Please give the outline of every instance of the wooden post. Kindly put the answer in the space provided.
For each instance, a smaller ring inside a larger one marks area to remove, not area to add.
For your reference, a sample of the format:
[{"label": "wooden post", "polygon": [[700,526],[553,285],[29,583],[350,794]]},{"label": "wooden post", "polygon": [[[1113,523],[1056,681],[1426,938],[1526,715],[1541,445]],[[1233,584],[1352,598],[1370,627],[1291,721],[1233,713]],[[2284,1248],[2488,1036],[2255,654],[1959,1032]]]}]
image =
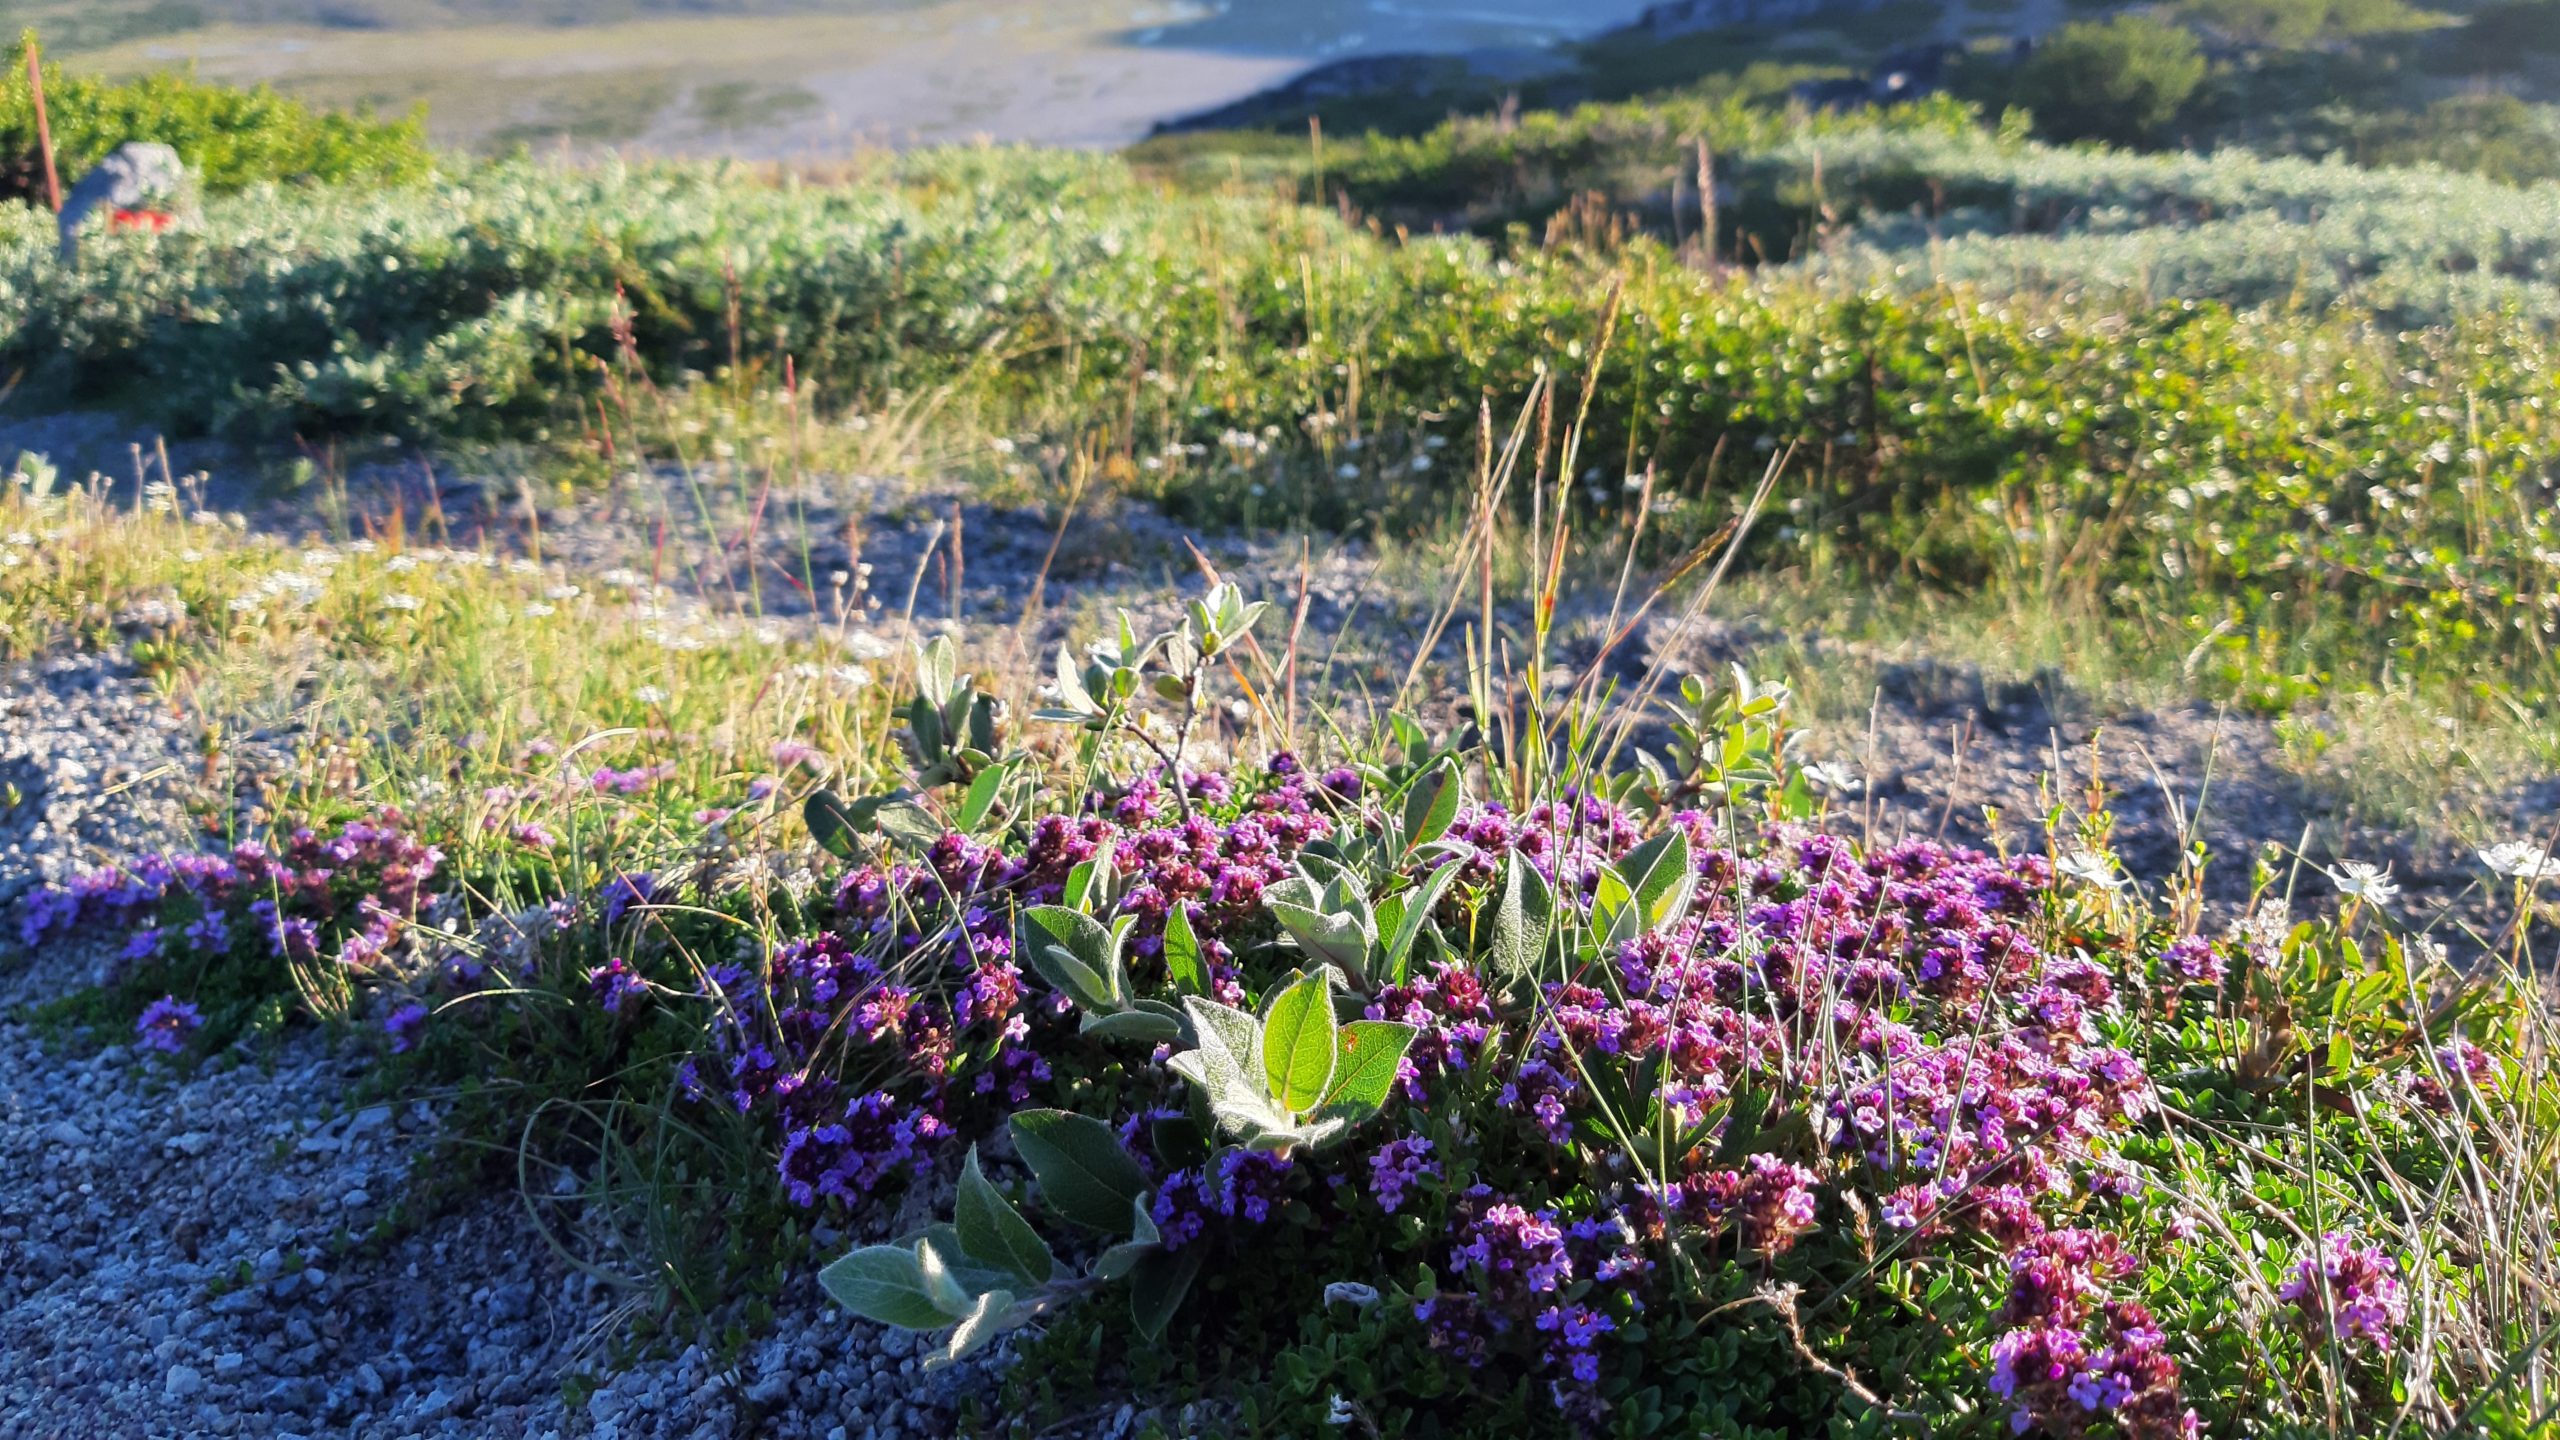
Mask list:
[{"label": "wooden post", "polygon": [[56,214],[62,210],[63,199],[55,162],[41,72],[39,49],[31,31],[27,41],[27,66],[49,206]]}]

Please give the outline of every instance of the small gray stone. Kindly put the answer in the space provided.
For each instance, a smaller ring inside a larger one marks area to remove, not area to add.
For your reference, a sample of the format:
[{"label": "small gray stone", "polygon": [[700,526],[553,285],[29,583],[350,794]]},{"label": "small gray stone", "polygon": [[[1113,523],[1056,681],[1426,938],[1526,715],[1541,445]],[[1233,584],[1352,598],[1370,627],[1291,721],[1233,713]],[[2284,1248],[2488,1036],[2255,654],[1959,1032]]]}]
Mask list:
[{"label": "small gray stone", "polygon": [[169,1399],[180,1400],[191,1398],[204,1388],[204,1381],[200,1372],[191,1366],[175,1365],[168,1369],[164,1378],[164,1390]]}]

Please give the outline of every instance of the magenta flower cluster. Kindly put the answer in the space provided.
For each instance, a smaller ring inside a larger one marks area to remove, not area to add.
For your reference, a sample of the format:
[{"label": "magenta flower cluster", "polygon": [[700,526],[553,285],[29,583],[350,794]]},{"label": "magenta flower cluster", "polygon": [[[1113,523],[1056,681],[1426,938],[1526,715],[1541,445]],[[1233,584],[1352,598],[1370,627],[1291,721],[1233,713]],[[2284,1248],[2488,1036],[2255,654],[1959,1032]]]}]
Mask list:
[{"label": "magenta flower cluster", "polygon": [[2406,1319],[2407,1303],[2395,1261],[2377,1244],[2358,1244],[2355,1236],[2332,1230],[2297,1261],[2278,1295],[2293,1305],[2323,1343],[2368,1347],[2383,1354],[2393,1349],[2395,1332]]},{"label": "magenta flower cluster", "polygon": [[400,942],[442,860],[442,851],[410,834],[399,812],[386,810],[369,821],[353,821],[328,834],[301,828],[275,849],[254,841],[237,845],[226,854],[156,855],[82,874],[66,884],[36,890],[19,902],[19,937],[25,945],[82,927],[121,927],[130,931],[121,957],[128,962],[181,954],[214,957],[230,953],[235,935],[255,936],[270,956],[304,962],[327,958],[357,970],[375,966]]},{"label": "magenta flower cluster", "polygon": [[1415,1307],[1434,1345],[1472,1366],[1483,1367],[1500,1355],[1528,1353],[1548,1376],[1550,1395],[1562,1412],[1593,1420],[1603,1411],[1593,1392],[1602,1372],[1599,1342],[1620,1328],[1620,1318],[1643,1312],[1645,1283],[1656,1267],[1635,1231],[1620,1219],[1567,1220],[1554,1208],[1529,1209],[1480,1183],[1469,1188],[1453,1207],[1454,1242],[1446,1261],[1454,1282]]},{"label": "magenta flower cluster", "polygon": [[2139,1268],[2136,1260],[2111,1233],[2071,1227],[2045,1231],[2019,1247],[2010,1257],[2011,1290],[2001,1318],[2008,1327],[1992,1347],[1991,1389],[2012,1404],[2011,1427],[2020,1434],[2037,1429],[2060,1436],[2080,1436],[2101,1420],[2112,1424],[2114,1433],[2143,1440],[2197,1435],[2198,1419],[2182,1398],[2177,1365],[2166,1350],[2166,1336],[2146,1306],[2108,1298],[2111,1285]]},{"label": "magenta flower cluster", "polygon": [[[856,1202],[884,1184],[915,1176],[942,1154],[972,1113],[998,1115],[1034,1102],[1054,1076],[1034,1033],[1071,1034],[1064,1000],[1030,989],[1013,952],[1019,907],[1058,901],[1076,866],[1104,857],[1128,880],[1119,908],[1137,921],[1130,949],[1143,970],[1159,955],[1170,907],[1185,904],[1223,992],[1240,997],[1233,937],[1251,927],[1269,928],[1260,903],[1265,887],[1291,874],[1296,851],[1331,830],[1313,782],[1288,765],[1242,783],[1225,776],[1192,776],[1190,796],[1222,813],[1181,818],[1179,798],[1150,779],[1077,815],[1040,819],[1017,855],[960,835],[947,835],[915,862],[855,869],[838,883],[827,927],[772,949],[757,967],[725,966],[698,997],[716,1012],[712,1049],[685,1062],[678,1078],[687,1094],[766,1119],[775,1129],[780,1180],[796,1203]],[[1250,1179],[1231,1174],[1166,1181],[1165,1194],[1190,1194],[1205,1217],[1253,1220],[1266,1211]],[[607,1011],[626,1012],[648,992],[632,962],[619,957],[588,975],[592,997]],[[875,1077],[879,1083],[848,1086],[851,1075]]]},{"label": "magenta flower cluster", "polygon": [[[1430,1105],[1449,1092],[1490,1084],[1488,1150],[1507,1126],[1520,1144],[1561,1155],[1630,1102],[1592,1091],[1592,1073],[1653,1075],[1649,1105],[1666,1128],[1699,1138],[1650,1184],[1633,1184],[1576,1217],[1648,1234],[1723,1236],[1736,1253],[1775,1261],[1848,1213],[1826,1195],[1848,1193],[1897,1245],[1928,1246],[1975,1235],[2025,1256],[2077,1195],[2101,1195],[2110,1139],[2154,1104],[2141,1063],[2101,1035],[2116,998],[2108,970],[2087,958],[2039,949],[2034,919],[2052,875],[2040,857],[2001,859],[1914,841],[1861,856],[1838,838],[1784,828],[1736,845],[1702,816],[1677,817],[1690,839],[1699,888],[1686,919],[1544,984],[1530,1024],[1508,1010],[1468,964],[1443,962],[1380,994],[1369,1014],[1422,1026],[1403,1081],[1408,1098]],[[1523,854],[1567,896],[1588,892],[1599,865],[1634,843],[1637,827],[1612,806],[1582,798],[1511,817],[1495,806],[1469,807],[1452,828],[1465,878],[1491,885],[1501,856]],[[2080,1393],[2128,1429],[2176,1393],[2175,1367],[2128,1310],[2107,1360],[2136,1380],[2083,1386]],[[1471,1357],[1538,1330],[1516,1287],[1497,1286],[1435,1305],[1434,1315],[1463,1317],[1450,1348]],[[1723,1162],[1714,1158],[1737,1105],[1763,1105],[1774,1095],[1815,1118],[1814,1133]],[[1588,1368],[1543,1343],[1528,1350],[1567,1393]],[[1483,1269],[1472,1261],[1451,1266],[1450,1285],[1467,1287]]]}]

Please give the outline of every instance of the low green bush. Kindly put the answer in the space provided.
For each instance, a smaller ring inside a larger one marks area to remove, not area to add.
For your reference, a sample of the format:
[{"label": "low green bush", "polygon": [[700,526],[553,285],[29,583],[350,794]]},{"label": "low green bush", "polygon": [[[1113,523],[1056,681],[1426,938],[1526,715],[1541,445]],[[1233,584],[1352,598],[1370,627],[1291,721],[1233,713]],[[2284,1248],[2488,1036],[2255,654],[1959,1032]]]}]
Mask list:
[{"label": "low green bush", "polygon": [[[269,181],[370,185],[412,182],[429,174],[434,165],[419,115],[395,121],[316,111],[262,86],[245,90],[197,81],[174,72],[157,72],[123,83],[74,74],[50,63],[42,68],[56,167],[66,188],[121,144],[144,140],[172,146],[207,193],[221,195]],[[35,35],[30,31],[0,62],[0,200],[42,201],[42,163],[26,63]]]},{"label": "low green bush", "polygon": [[[1849,132],[1734,164],[1778,204],[1819,177],[1828,238],[1813,259],[1748,274],[1706,274],[1645,243],[1608,254],[1440,239],[1394,244],[1310,207],[1150,190],[1114,161],[991,151],[921,156],[889,183],[779,189],[693,169],[486,169],[421,189],[217,200],[193,233],[103,238],[116,262],[61,266],[40,220],[0,221],[0,361],[31,393],[143,403],[181,423],[265,433],[537,437],[633,385],[721,373],[764,385],[789,362],[830,403],[965,390],[1002,425],[1062,427],[1127,458],[1126,477],[1197,519],[1281,514],[1341,525],[1400,525],[1448,513],[1457,486],[1428,445],[1471,444],[1479,407],[1509,415],[1560,365],[1593,387],[1575,504],[1616,516],[1648,465],[1659,477],[1652,539],[1676,549],[1736,516],[1736,474],[1785,456],[1784,514],[1755,531],[1752,559],[1932,587],[2081,597],[2253,702],[2275,706],[2384,666],[2531,693],[2555,631],[2550,348],[2556,196],[2427,172],[2055,151],[1996,140]],[[1898,206],[1934,185],[1947,205],[1933,224]]]},{"label": "low green bush", "polygon": [[[1182,748],[1264,610],[1219,586],[1173,631],[1060,655],[1038,742],[936,642],[904,674],[907,765],[850,802],[806,777],[814,743],[682,834],[659,832],[660,786],[695,742],[653,735],[657,764],[506,789],[480,802],[499,825],[423,833],[384,817],[208,855],[140,858],[37,890],[15,913],[22,944],[120,944],[117,1032],[179,1065],[285,1023],[326,973],[326,1014],[366,1023],[384,1057],[383,1091],[455,1096],[458,1143],[501,1185],[557,1163],[586,1202],[644,1238],[647,1283],[670,1309],[808,1284],[825,1232],[876,1233],[946,1192],[894,1242],[834,1250],[816,1283],[867,1321],[931,1334],[929,1364],[1015,1337],[1003,1436],[1132,1401],[1182,1411],[1186,1434],[1501,1436],[2125,1436],[2541,1433],[2555,1311],[2553,1018],[2520,924],[2503,953],[2465,972],[2391,913],[2387,879],[2342,865],[2339,910],[2298,918],[2285,879],[2263,864],[2229,924],[2144,900],[2107,854],[2108,818],[2055,812],[2044,848],[2004,854],[1849,840],[1795,752],[1783,685],[1687,682],[1641,715],[1522,690],[1541,743],[1449,742],[1401,715],[1325,754],[1193,771]],[[508,844],[543,852],[528,892],[494,900],[440,862]],[[2480,856],[2521,911],[2560,864],[2520,841]],[[1608,768],[1606,735],[1637,721],[1659,743]]]},{"label": "low green bush", "polygon": [[2185,29],[2145,15],[2130,14],[2103,21],[2075,21],[2041,42],[2011,78],[2010,96],[2036,116],[2040,130],[2060,140],[2095,140],[2128,145],[2152,139],[2164,132],[2206,77],[2206,63],[2196,39]]}]

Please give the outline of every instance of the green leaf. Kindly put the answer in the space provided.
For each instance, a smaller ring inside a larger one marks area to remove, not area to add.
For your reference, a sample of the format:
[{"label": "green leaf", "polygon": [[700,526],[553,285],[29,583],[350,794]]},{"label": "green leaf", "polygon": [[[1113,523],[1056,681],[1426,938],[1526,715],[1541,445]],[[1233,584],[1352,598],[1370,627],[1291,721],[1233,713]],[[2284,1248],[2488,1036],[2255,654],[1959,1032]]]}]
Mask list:
[{"label": "green leaf", "polygon": [[971,696],[967,726],[970,750],[980,755],[992,754],[996,747],[995,706],[991,697],[981,694]]},{"label": "green leaf", "polygon": [[954,1222],[966,1253],[975,1260],[1010,1271],[1035,1288],[1048,1284],[1055,1270],[1055,1258],[1018,1210],[985,1178],[973,1144],[960,1177]]},{"label": "green leaf", "polygon": [[1100,1120],[1060,1109],[1017,1111],[1007,1122],[1016,1149],[1039,1183],[1041,1198],[1050,1210],[1072,1223],[1113,1234],[1128,1230],[1131,1205],[1146,1192],[1144,1171],[1122,1146],[1112,1126]]},{"label": "green leaf", "polygon": [[1066,995],[1081,1009],[1089,1013],[1112,1013],[1113,1007],[1105,980],[1062,945],[1037,945],[1028,948],[1031,966],[1052,988]]},{"label": "green leaf", "polygon": [[1184,903],[1177,901],[1169,907],[1164,935],[1163,954],[1170,977],[1179,992],[1186,995],[1207,995],[1211,988],[1211,977]]},{"label": "green leaf", "polygon": [[1157,1013],[1132,1009],[1103,1013],[1088,1011],[1080,1022],[1079,1033],[1114,1040],[1125,1040],[1152,1045],[1176,1042],[1183,1036],[1180,1023],[1173,1018]]},{"label": "green leaf", "polygon": [[1159,1117],[1149,1124],[1150,1141],[1161,1165],[1167,1168],[1205,1165],[1210,1154],[1208,1141],[1201,1128],[1190,1115],[1179,1114]]},{"label": "green leaf", "polygon": [[840,859],[851,861],[858,856],[857,836],[859,828],[852,813],[832,790],[820,789],[809,796],[804,804],[803,818],[813,838],[824,850]]},{"label": "green leaf", "polygon": [[1133,1199],[1126,1222],[1130,1240],[1107,1248],[1096,1260],[1092,1272],[1104,1280],[1117,1280],[1129,1274],[1136,1264],[1161,1246],[1161,1233],[1153,1220],[1148,1197],[1142,1193]]},{"label": "green leaf", "polygon": [[1135,915],[1121,915],[1110,924],[1102,974],[1114,1005],[1125,1005],[1129,1002],[1132,991],[1125,955],[1127,937],[1134,929],[1138,919]]},{"label": "green leaf", "polygon": [[1159,1246],[1153,1243],[1143,1244],[1133,1241],[1110,1245],[1098,1255],[1092,1264],[1092,1273],[1098,1278],[1108,1281],[1119,1280],[1129,1275],[1141,1260],[1159,1251]]},{"label": "green leaf", "polygon": [[929,1368],[954,1363],[979,1349],[1005,1330],[1012,1327],[1015,1296],[1009,1291],[998,1289],[978,1296],[972,1309],[962,1318],[952,1334],[945,1350],[928,1363]]},{"label": "green leaf", "polygon": [[965,1310],[970,1297],[1013,1283],[1017,1279],[1009,1269],[978,1263],[969,1258],[955,1225],[946,1221],[927,1225],[912,1241],[921,1260],[929,1249],[938,1255],[938,1261],[927,1263],[928,1272],[938,1262],[961,1291],[961,1303],[949,1312],[955,1316]]},{"label": "green leaf", "polygon": [[1311,878],[1294,875],[1266,889],[1264,903],[1311,960],[1334,965],[1365,981],[1367,954],[1375,939],[1374,920],[1347,875],[1338,875],[1319,892]]},{"label": "green leaf", "polygon": [[903,1246],[877,1245],[856,1249],[821,1269],[818,1279],[826,1293],[841,1306],[872,1322],[910,1330],[934,1330],[950,1323],[930,1298],[916,1252]]},{"label": "green leaf", "polygon": [[906,712],[910,752],[921,763],[941,757],[945,747],[946,734],[938,703],[929,704],[922,697],[910,702]]},{"label": "green leaf", "polygon": [[959,810],[959,829],[973,833],[979,830],[990,816],[1011,772],[1007,766],[995,766],[981,773],[970,785]]},{"label": "green leaf", "polygon": [[894,841],[911,849],[929,849],[947,834],[945,827],[926,810],[910,801],[893,800],[879,806],[874,819],[881,831]]},{"label": "green leaf", "polygon": [[[927,1295],[948,1323],[968,1313],[979,1294],[1002,1285],[1012,1274],[1009,1270],[971,1264],[955,1229],[939,1236],[931,1234],[918,1240],[914,1248]],[[971,1283],[993,1277],[985,1283]]]},{"label": "green leaf", "polygon": [[[1109,1010],[1118,1008],[1118,997],[1110,983],[1119,943],[1118,934],[1093,917],[1064,905],[1033,906],[1023,914],[1030,928],[1051,938],[1081,967],[1080,982],[1089,975],[1091,1001],[1077,994],[1074,986],[1051,981],[1091,1009]],[[1039,943],[1037,934],[1023,948],[1031,952],[1037,968],[1043,951],[1052,947]]]},{"label": "green leaf", "polygon": [[1445,760],[1417,778],[1408,791],[1403,808],[1404,847],[1407,854],[1440,838],[1452,825],[1463,794],[1463,787],[1456,763]]},{"label": "green leaf", "polygon": [[1355,1121],[1377,1113],[1392,1093],[1402,1060],[1419,1031],[1410,1024],[1363,1019],[1342,1026],[1337,1035],[1338,1061],[1331,1086],[1323,1097],[1320,1108]]},{"label": "green leaf", "polygon": [[1408,975],[1411,952],[1422,931],[1430,925],[1432,913],[1459,871],[1456,864],[1443,864],[1429,872],[1415,888],[1402,897],[1402,908],[1386,941],[1380,969],[1391,984],[1403,984]]},{"label": "green leaf", "polygon": [[1102,707],[1096,703],[1084,684],[1081,669],[1069,647],[1062,643],[1055,658],[1054,675],[1061,705],[1078,716],[1099,716],[1104,713]]},{"label": "green leaf", "polygon": [[1632,901],[1641,916],[1644,930],[1656,930],[1670,921],[1687,901],[1694,888],[1696,877],[1688,836],[1675,825],[1631,849],[1614,867],[1630,887]]},{"label": "green leaf", "polygon": [[1099,902],[1109,891],[1112,873],[1111,851],[1106,847],[1098,850],[1094,856],[1072,868],[1063,889],[1062,904],[1068,909],[1089,915],[1099,908]]},{"label": "green leaf", "polygon": [[1182,1005],[1193,1021],[1193,1029],[1201,1051],[1213,1051],[1241,1075],[1251,1075],[1255,1089],[1260,1089],[1261,1059],[1261,1026],[1251,1014],[1203,997],[1186,997]]},{"label": "green leaf", "polygon": [[1515,851],[1508,859],[1502,894],[1497,904],[1490,942],[1490,957],[1494,972],[1507,982],[1533,974],[1545,949],[1548,920],[1552,903],[1546,881],[1524,857]]},{"label": "green leaf", "polygon": [[916,682],[919,692],[927,702],[938,709],[947,704],[957,686],[957,649],[951,637],[943,636],[917,647]]},{"label": "green leaf", "polygon": [[1283,989],[1267,1006],[1261,1026],[1262,1053],[1268,1094],[1292,1115],[1317,1106],[1328,1089],[1336,1063],[1336,1025],[1330,983],[1322,974],[1309,974]]},{"label": "green leaf", "polygon": [[1137,1262],[1129,1274],[1132,1317],[1141,1336],[1150,1341],[1160,1340],[1172,1317],[1184,1300],[1203,1262],[1205,1246],[1195,1243],[1173,1251],[1157,1250]]}]

